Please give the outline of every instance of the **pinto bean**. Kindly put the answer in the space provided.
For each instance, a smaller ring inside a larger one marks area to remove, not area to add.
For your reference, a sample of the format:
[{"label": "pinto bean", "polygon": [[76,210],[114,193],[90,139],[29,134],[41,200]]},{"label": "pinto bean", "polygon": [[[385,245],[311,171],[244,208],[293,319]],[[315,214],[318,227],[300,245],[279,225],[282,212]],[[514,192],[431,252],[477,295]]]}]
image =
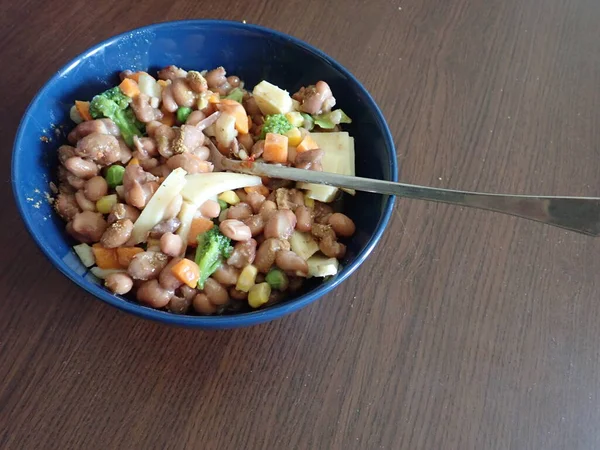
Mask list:
[{"label": "pinto bean", "polygon": [[165,289],[160,285],[156,279],[152,279],[141,284],[136,293],[136,297],[140,303],[142,303],[151,307],[159,309],[165,307],[169,302],[174,293],[173,291]]},{"label": "pinto bean", "polygon": [[89,243],[98,242],[106,229],[107,224],[103,217],[100,213],[88,211],[84,211],[74,216],[72,221],[67,229],[74,237],[82,242]]},{"label": "pinto bean", "polygon": [[279,268],[285,271],[296,275],[305,276],[308,274],[308,265],[306,261],[301,257],[292,251],[286,250],[281,250],[276,253],[275,263]]},{"label": "pinto bean", "polygon": [[103,166],[112,164],[118,161],[120,157],[120,150],[119,143],[116,137],[95,132],[84,137],[77,142],[76,153],[80,156],[94,161]]},{"label": "pinto bean", "polygon": [[296,189],[278,188],[275,192],[275,199],[278,209],[288,209],[295,210],[299,206],[304,205],[304,195],[301,190]]},{"label": "pinto bean", "polygon": [[277,207],[276,203],[270,200],[265,200],[261,206],[259,212],[264,221],[268,221],[273,214],[277,211]]},{"label": "pinto bean", "polygon": [[322,171],[322,158],[324,154],[323,150],[319,149],[314,149],[303,152],[297,153],[294,162],[295,167],[300,169]]},{"label": "pinto bean", "polygon": [[75,147],[68,145],[61,145],[57,151],[58,153],[58,158],[60,163],[63,164],[70,158],[76,156],[76,151]]},{"label": "pinto bean", "polygon": [[245,241],[251,238],[252,234],[250,228],[242,222],[238,220],[228,219],[221,222],[219,226],[220,231],[227,237],[233,240],[238,241]]},{"label": "pinto bean", "polygon": [[192,307],[192,303],[193,297],[189,299],[187,298],[178,296],[174,294],[171,298],[167,306],[168,311],[174,314],[187,314]]},{"label": "pinto bean", "polygon": [[75,193],[75,199],[79,207],[82,211],[92,211],[92,212],[96,211],[96,204],[88,199],[86,197],[83,190],[80,190]]},{"label": "pinto bean", "polygon": [[128,294],[126,293],[130,292],[133,286],[133,280],[127,274],[123,273],[112,273],[107,276],[104,282],[105,286],[111,291],[116,294],[121,295]]},{"label": "pinto bean", "polygon": [[274,238],[268,238],[259,246],[254,262],[254,264],[261,273],[267,273],[270,269],[275,261],[277,252],[281,250],[290,250],[290,245],[288,241]]},{"label": "pinto bean", "polygon": [[341,213],[335,213],[329,216],[328,222],[338,236],[347,237],[351,237],[355,232],[356,228],[354,222],[347,216]]},{"label": "pinto bean", "polygon": [[166,289],[174,291],[184,284],[173,274],[172,269],[176,264],[180,262],[182,258],[179,257],[175,257],[161,270],[158,279],[160,286]]},{"label": "pinto bean", "polygon": [[73,156],[68,159],[64,162],[64,166],[73,174],[78,177],[85,180],[89,179],[97,175],[99,171],[98,166],[93,162],[82,158],[78,156]]},{"label": "pinto bean", "polygon": [[181,224],[181,221],[176,217],[174,217],[160,222],[151,229],[149,233],[150,238],[158,239],[166,233],[173,233],[177,231]]},{"label": "pinto bean", "polygon": [[195,126],[200,122],[206,118],[206,116],[202,111],[196,110],[189,115],[186,121],[186,125],[190,125]]},{"label": "pinto bean", "polygon": [[194,105],[196,97],[195,93],[193,92],[187,82],[185,78],[175,78],[172,83],[172,91],[173,97],[176,102],[179,106],[187,107],[191,107]]},{"label": "pinto bean", "polygon": [[156,120],[160,120],[163,116],[162,112],[157,109],[152,107],[150,98],[147,94],[141,93],[132,99],[131,103],[131,107],[133,110],[137,119],[141,122],[146,123]]},{"label": "pinto bean", "polygon": [[259,140],[252,146],[250,154],[256,158],[257,158],[261,157],[264,152],[264,150],[265,140]]},{"label": "pinto bean", "polygon": [[76,214],[80,212],[80,208],[76,199],[74,195],[72,194],[59,193],[54,203],[54,207],[57,212],[63,219],[67,221],[73,219]]},{"label": "pinto bean", "polygon": [[207,295],[203,293],[199,293],[193,298],[193,302],[192,304],[195,311],[200,314],[209,315],[213,314],[217,312],[217,306],[212,304],[209,299]]},{"label": "pinto bean", "polygon": [[164,80],[173,80],[180,77],[186,77],[187,75],[186,71],[174,65],[170,65],[158,71],[158,78]]},{"label": "pinto bean", "polygon": [[213,200],[206,200],[200,207],[200,212],[204,218],[214,218],[219,217],[221,210],[219,203]]},{"label": "pinto bean", "polygon": [[242,221],[248,218],[252,215],[253,211],[251,207],[247,203],[241,202],[227,209],[227,219],[234,219]]},{"label": "pinto bean", "polygon": [[333,212],[333,208],[329,205],[325,203],[319,201],[315,201],[314,208],[314,221],[320,224],[328,224],[329,218]]},{"label": "pinto bean", "polygon": [[203,160],[193,154],[186,152],[173,156],[168,159],[166,164],[169,169],[173,170],[180,167],[184,169],[189,174],[212,172],[213,168],[212,163]]},{"label": "pinto bean", "polygon": [[183,243],[182,238],[178,235],[174,234],[169,231],[161,236],[160,241],[160,248],[162,252],[169,256],[174,257],[180,255],[183,249]]},{"label": "pinto bean", "polygon": [[227,264],[222,264],[211,276],[222,285],[225,286],[232,286],[236,284],[239,277],[240,272],[237,268],[230,266]]},{"label": "pinto bean", "polygon": [[254,214],[258,214],[262,205],[266,199],[263,195],[257,192],[251,192],[249,193],[248,193],[245,200],[250,206],[251,207]]},{"label": "pinto bean", "polygon": [[177,111],[179,106],[174,97],[173,89],[172,85],[168,85],[163,88],[161,98],[162,96],[162,103],[163,107],[166,111],[173,112]]},{"label": "pinto bean", "polygon": [[116,248],[125,244],[130,239],[133,228],[133,223],[128,219],[122,219],[110,224],[99,240],[103,247],[110,248]]},{"label": "pinto bean", "polygon": [[257,243],[255,239],[250,239],[244,242],[239,242],[235,244],[234,249],[230,257],[228,258],[227,263],[229,265],[237,268],[242,269],[249,264],[252,264],[256,256]]},{"label": "pinto bean", "polygon": [[212,278],[208,278],[205,282],[203,290],[212,304],[217,306],[224,305],[229,300],[229,296],[227,291],[219,282]]},{"label": "pinto bean", "polygon": [[129,219],[132,223],[136,221],[140,214],[139,210],[129,205],[121,203],[116,203],[111,209],[111,211],[108,217],[108,223],[111,224],[121,219]]},{"label": "pinto bean", "polygon": [[127,270],[133,279],[142,280],[148,280],[157,278],[162,270],[168,264],[168,257],[160,252],[148,251],[142,252],[135,255],[132,259]]},{"label": "pinto bean", "polygon": [[231,287],[229,290],[229,295],[231,299],[238,301],[244,301],[248,298],[248,293],[246,292],[240,291],[235,288],[236,287]]},{"label": "pinto bean", "polygon": [[95,176],[86,181],[84,189],[85,196],[90,200],[94,202],[107,195],[108,191],[108,185],[106,181],[103,177],[99,176]]},{"label": "pinto bean", "polygon": [[225,69],[222,67],[218,67],[215,69],[211,70],[206,73],[205,78],[207,82],[208,86],[211,90],[214,90],[220,86],[227,82]]},{"label": "pinto bean", "polygon": [[264,232],[265,238],[271,238],[288,239],[293,232],[296,225],[296,215],[290,210],[279,210],[272,215],[265,225]]},{"label": "pinto bean", "polygon": [[304,206],[299,206],[295,211],[296,218],[297,220],[296,225],[296,229],[303,232],[310,232],[313,222],[313,212],[311,208]]},{"label": "pinto bean", "polygon": [[208,88],[206,79],[202,76],[200,72],[194,71],[188,71],[186,79],[188,84],[191,89],[196,92],[199,93],[205,92]]},{"label": "pinto bean", "polygon": [[261,215],[256,214],[252,216],[245,220],[244,219],[244,224],[248,226],[250,230],[253,237],[255,237],[263,233],[264,229],[264,221]]}]

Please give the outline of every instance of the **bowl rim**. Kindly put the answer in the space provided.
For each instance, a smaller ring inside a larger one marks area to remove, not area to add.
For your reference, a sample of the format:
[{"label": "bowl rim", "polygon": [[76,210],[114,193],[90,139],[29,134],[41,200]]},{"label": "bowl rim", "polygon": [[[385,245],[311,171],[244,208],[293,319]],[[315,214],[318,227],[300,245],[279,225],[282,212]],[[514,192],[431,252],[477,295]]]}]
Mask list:
[{"label": "bowl rim", "polygon": [[20,169],[20,164],[15,156],[22,143],[25,133],[23,125],[30,112],[39,101],[42,95],[53,86],[62,75],[82,59],[123,38],[152,30],[188,25],[204,27],[217,26],[248,30],[289,42],[323,59],[357,85],[369,102],[379,126],[383,129],[383,137],[390,151],[388,155],[388,163],[391,170],[391,181],[398,181],[398,165],[394,142],[390,130],[383,114],[371,95],[362,84],[349,70],[319,49],[297,38],[282,32],[262,26],[235,21],[214,19],[189,19],[187,20],[164,21],[132,29],[110,37],[83,51],[66,63],[47,81],[38,90],[25,111],[20,121],[14,143],[11,165],[11,184],[19,213],[29,233],[53,266],[78,286],[102,301],[118,309],[142,318],[182,327],[208,329],[227,329],[254,325],[280,318],[306,306],[334,289],[355,272],[371,253],[385,231],[395,204],[395,197],[389,195],[382,215],[373,234],[362,251],[330,282],[324,282],[314,290],[292,300],[273,305],[267,309],[223,316],[210,316],[178,315],[125,300],[108,292],[103,286],[90,283],[83,275],[78,275],[59,258],[52,254],[36,234],[25,210],[28,206],[18,186]]}]

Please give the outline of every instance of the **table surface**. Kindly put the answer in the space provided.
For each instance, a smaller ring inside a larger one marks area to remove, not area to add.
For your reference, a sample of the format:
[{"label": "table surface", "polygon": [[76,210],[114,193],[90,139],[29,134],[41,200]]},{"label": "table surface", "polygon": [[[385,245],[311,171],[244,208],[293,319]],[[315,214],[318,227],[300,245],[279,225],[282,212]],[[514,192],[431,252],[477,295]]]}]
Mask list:
[{"label": "table surface", "polygon": [[119,312],[85,294],[55,270],[30,239],[15,209],[10,188],[9,159],[18,121],[35,92],[60,66],[88,47],[116,33],[156,21],[205,17],[226,18],[269,26],[308,41],[340,61],[361,80],[380,105],[392,129],[405,182],[460,189],[499,192],[597,196],[599,190],[600,4],[595,0],[291,0],[280,6],[267,0],[196,2],[102,2],[26,0],[0,3],[0,87],[4,104],[0,111],[2,163],[0,269],[0,449],[184,449],[599,449],[600,395],[600,261],[598,240],[536,223],[486,212],[411,200],[398,200],[394,216],[379,246],[356,274],[320,302],[274,323],[226,332],[207,332],[170,328]]}]

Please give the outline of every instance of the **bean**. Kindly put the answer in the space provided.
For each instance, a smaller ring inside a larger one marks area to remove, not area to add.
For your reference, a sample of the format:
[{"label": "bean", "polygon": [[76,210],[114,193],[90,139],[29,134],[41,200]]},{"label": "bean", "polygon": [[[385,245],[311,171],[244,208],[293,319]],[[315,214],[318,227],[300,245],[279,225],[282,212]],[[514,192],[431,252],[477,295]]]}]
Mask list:
[{"label": "bean", "polygon": [[170,65],[158,71],[158,78],[164,80],[173,80],[180,77],[186,77],[188,72],[174,65]]},{"label": "bean", "polygon": [[205,92],[208,88],[206,79],[202,76],[200,72],[194,71],[189,71],[187,74],[187,82],[191,89],[199,93]]},{"label": "bean", "polygon": [[161,270],[158,279],[160,286],[165,289],[173,290],[174,291],[184,284],[173,274],[172,269],[176,264],[180,262],[182,258],[175,257]]},{"label": "bean", "polygon": [[76,156],[76,150],[73,146],[67,145],[61,145],[58,150],[58,158],[60,163],[63,164],[70,158]]},{"label": "bean", "polygon": [[103,217],[100,213],[88,211],[84,211],[75,215],[71,223],[71,229],[75,237],[79,239],[82,242],[90,243],[99,241],[107,226],[107,224]]},{"label": "bean", "polygon": [[117,139],[115,136],[94,132],[84,137],[77,142],[76,152],[78,156],[92,160],[103,166],[105,165],[109,165],[118,161],[120,157],[120,147]]},{"label": "bean", "polygon": [[319,245],[319,249],[320,249],[322,253],[329,257],[339,259],[344,257],[346,252],[346,246],[334,240],[327,238],[325,238],[320,241]]},{"label": "bean", "polygon": [[136,117],[140,122],[147,123],[156,120],[160,120],[163,115],[159,110],[152,107],[150,98],[147,94],[141,93],[132,99],[131,103],[131,107],[134,112]]},{"label": "bean", "polygon": [[191,151],[191,153],[199,159],[203,161],[207,161],[210,157],[210,149],[206,146],[203,145]]},{"label": "bean", "polygon": [[195,95],[188,84],[184,78],[175,78],[172,83],[172,91],[173,97],[176,102],[179,106],[188,107],[193,107],[195,100]]},{"label": "bean", "polygon": [[288,241],[280,240],[282,239],[269,238],[260,244],[256,253],[254,264],[261,273],[267,274],[275,261],[277,252],[281,250],[290,250],[290,245]]},{"label": "bean", "polygon": [[230,257],[228,258],[227,263],[231,266],[242,269],[249,264],[252,264],[255,258],[256,254],[257,243],[255,239],[250,239],[244,242],[239,242],[235,244],[234,249]]},{"label": "bean", "polygon": [[229,296],[227,290],[218,282],[212,278],[208,278],[204,285],[204,292],[212,304],[219,306],[227,303]]},{"label": "bean", "polygon": [[256,214],[243,221],[250,229],[253,238],[262,234],[264,230],[264,221],[261,215]]},{"label": "bean", "polygon": [[123,295],[127,293],[132,290],[133,284],[133,280],[127,274],[123,273],[112,273],[107,276],[104,283],[107,288],[114,293],[119,295]]},{"label": "bean", "polygon": [[163,234],[160,238],[160,246],[161,252],[169,256],[175,257],[181,255],[183,248],[183,243],[182,239],[179,235],[168,232]]},{"label": "bean", "polygon": [[189,125],[195,126],[200,122],[206,118],[206,116],[202,111],[196,110],[190,114],[186,120],[186,124]]},{"label": "bean", "polygon": [[250,96],[243,101],[245,109],[250,116],[262,116],[262,113],[255,98],[256,97]]},{"label": "bean", "polygon": [[169,304],[168,302],[167,308],[171,313],[178,314],[187,314],[192,306],[192,300],[184,297],[180,297],[174,294],[170,299]]},{"label": "bean", "polygon": [[179,289],[176,293],[177,294],[182,297],[190,301],[191,302],[193,298],[197,293],[197,290],[188,286],[184,284]]},{"label": "bean", "polygon": [[239,144],[240,144],[249,152],[250,152],[254,145],[254,141],[251,134],[242,134],[237,137]]},{"label": "bean", "polygon": [[99,171],[98,166],[93,162],[82,158],[78,156],[74,156],[67,159],[64,163],[65,167],[73,174],[78,177],[86,180],[91,178],[97,175]]},{"label": "bean", "polygon": [[227,82],[233,87],[239,87],[241,82],[240,78],[236,76],[231,76],[227,77]]},{"label": "bean", "polygon": [[314,149],[303,152],[297,154],[294,161],[295,167],[300,169],[322,171],[322,165],[321,161],[324,154],[323,150],[319,149]]},{"label": "bean", "polygon": [[152,121],[147,124],[146,125],[146,131],[148,135],[150,138],[154,138],[156,130],[163,125],[161,122],[154,120],[156,121]]},{"label": "bean", "polygon": [[133,279],[142,280],[148,280],[157,278],[162,270],[168,264],[168,257],[160,252],[148,251],[142,252],[135,255],[132,259],[127,270]]},{"label": "bean", "polygon": [[206,200],[200,207],[200,212],[204,218],[214,218],[219,217],[221,210],[219,203],[213,200]]},{"label": "bean", "polygon": [[165,110],[171,112],[175,112],[179,106],[174,97],[173,89],[172,85],[168,85],[163,88],[161,98],[162,96],[162,104]]},{"label": "bean", "polygon": [[329,217],[333,213],[333,209],[330,205],[323,203],[319,201],[315,201],[314,210],[314,219],[316,223],[323,224],[328,224]]},{"label": "bean", "polygon": [[230,84],[226,81],[224,83],[220,85],[214,90],[222,96],[223,96],[227,95],[231,90],[232,88]]},{"label": "bean", "polygon": [[263,154],[264,150],[265,140],[259,140],[252,146],[251,151],[251,155],[255,157],[255,158],[259,158]]},{"label": "bean", "polygon": [[96,211],[96,206],[95,202],[93,202],[87,199],[85,195],[83,190],[80,190],[75,193],[75,199],[78,205],[82,211]]},{"label": "bean", "polygon": [[248,218],[252,215],[253,211],[249,204],[242,202],[229,208],[228,211],[227,218],[242,221]]},{"label": "bean", "polygon": [[233,267],[226,264],[222,264],[211,276],[222,285],[227,286],[231,286],[236,284],[239,277],[240,271]]},{"label": "bean", "polygon": [[225,69],[222,67],[218,67],[215,69],[211,70],[206,73],[205,78],[207,82],[208,86],[211,90],[214,90],[220,86],[227,82]]},{"label": "bean", "polygon": [[166,164],[169,169],[173,170],[177,168],[183,168],[188,174],[205,173],[210,172],[214,169],[212,164],[189,152],[173,155],[167,160]]},{"label": "bean", "polygon": [[183,204],[183,199],[181,194],[177,194],[165,209],[163,215],[163,219],[171,219],[176,217],[179,213]]},{"label": "bean", "polygon": [[108,217],[108,223],[110,224],[120,219],[128,219],[133,222],[136,221],[140,214],[139,210],[129,205],[121,203],[116,203],[111,209],[111,211]]},{"label": "bean", "polygon": [[295,210],[299,206],[304,205],[304,195],[301,190],[296,189],[278,188],[275,192],[275,199],[278,209],[288,209]]},{"label": "bean", "polygon": [[85,195],[89,200],[93,201],[97,201],[108,193],[108,185],[106,181],[103,177],[99,176],[94,176],[87,181],[85,185],[84,190]]},{"label": "bean", "polygon": [[173,291],[162,288],[156,279],[143,282],[137,290],[136,296],[139,302],[158,309],[167,306],[173,294]]},{"label": "bean", "polygon": [[274,213],[265,225],[264,234],[266,238],[273,238],[288,239],[291,235],[296,225],[296,215],[289,209],[287,210],[280,210]]},{"label": "bean", "polygon": [[262,205],[266,199],[265,196],[257,192],[251,192],[247,194],[246,201],[251,207],[254,213],[255,214],[259,213],[260,209]]},{"label": "bean", "polygon": [[116,248],[125,244],[130,239],[133,228],[133,222],[128,219],[120,219],[110,225],[103,234],[100,242],[104,248]]},{"label": "bean", "polygon": [[193,304],[192,302],[193,307],[196,312],[201,314],[210,315],[216,313],[217,307],[210,302],[207,295],[203,293],[198,293],[193,299]]},{"label": "bean", "polygon": [[341,213],[334,213],[329,217],[328,222],[338,236],[346,237],[350,237],[355,233],[356,229],[354,222],[347,216]]},{"label": "bean", "polygon": [[286,272],[301,276],[306,276],[308,273],[308,265],[306,261],[301,257],[292,251],[286,250],[279,250],[276,255],[275,263],[278,267]]},{"label": "bean", "polygon": [[252,234],[250,228],[242,222],[238,220],[231,219],[227,219],[220,223],[219,228],[222,234],[231,239],[237,241],[245,241],[251,238]]},{"label": "bean", "polygon": [[67,171],[66,179],[69,185],[76,189],[76,190],[83,189],[85,186],[86,181],[74,175]]},{"label": "bean", "polygon": [[296,229],[303,232],[310,232],[312,227],[313,221],[313,213],[312,209],[305,206],[299,206],[295,211],[296,219],[297,217]]},{"label": "bean", "polygon": [[73,219],[76,214],[80,212],[80,208],[76,199],[74,195],[69,194],[59,193],[54,203],[54,208],[63,219],[67,221]]},{"label": "bean", "polygon": [[276,211],[277,209],[277,204],[273,201],[269,200],[265,200],[261,206],[259,212],[259,213],[266,222]]},{"label": "bean", "polygon": [[231,287],[229,290],[229,296],[234,300],[240,301],[244,301],[247,299],[248,293],[246,292],[240,291],[235,288],[236,287]]}]

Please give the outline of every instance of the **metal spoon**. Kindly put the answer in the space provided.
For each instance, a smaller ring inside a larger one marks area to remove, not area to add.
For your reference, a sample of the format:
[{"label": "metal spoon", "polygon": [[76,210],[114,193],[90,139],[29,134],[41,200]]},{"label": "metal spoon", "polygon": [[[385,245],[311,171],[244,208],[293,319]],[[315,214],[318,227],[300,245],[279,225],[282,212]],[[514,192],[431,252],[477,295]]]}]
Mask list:
[{"label": "metal spoon", "polygon": [[237,161],[224,157],[212,143],[207,139],[211,154],[212,161],[217,171],[224,170],[272,178],[286,179],[292,181],[313,183],[368,192],[446,203],[494,211],[540,222],[592,236],[600,236],[600,198],[589,197],[539,196],[494,194],[442,189],[373,179],[300,169],[278,165],[255,162]]}]

